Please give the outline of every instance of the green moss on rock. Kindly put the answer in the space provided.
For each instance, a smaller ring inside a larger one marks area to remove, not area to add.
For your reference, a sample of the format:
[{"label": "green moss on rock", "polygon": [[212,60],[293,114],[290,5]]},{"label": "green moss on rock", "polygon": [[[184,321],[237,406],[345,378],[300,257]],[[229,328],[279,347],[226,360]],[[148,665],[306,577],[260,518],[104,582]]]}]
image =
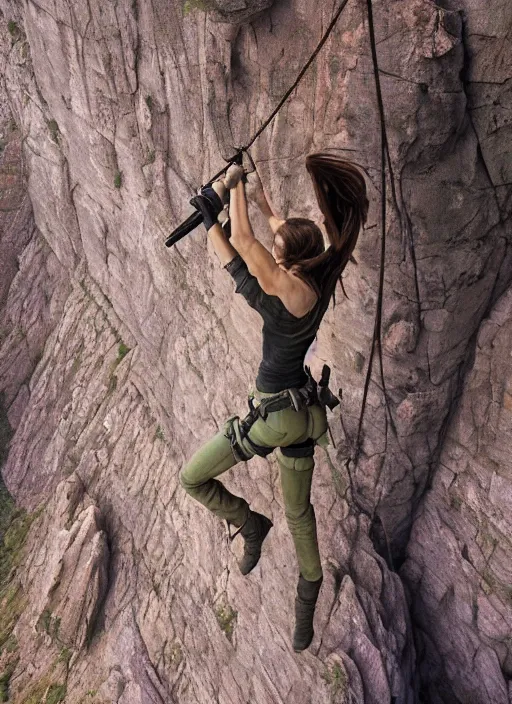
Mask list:
[{"label": "green moss on rock", "polygon": [[15,660],[10,661],[6,668],[2,674],[0,674],[0,702],[9,702],[9,687],[10,679],[15,669],[17,663],[17,659],[13,659]]},{"label": "green moss on rock", "polygon": [[19,37],[20,33],[20,30],[18,24],[13,20],[9,20],[8,25],[8,31],[11,36],[11,37],[15,38]]},{"label": "green moss on rock", "polygon": [[[15,625],[26,607],[26,598],[18,578],[17,569],[22,559],[27,536],[33,522],[42,512],[44,505],[40,506],[38,510],[30,514],[22,509],[16,507],[5,486],[0,479],[0,651],[4,670],[0,674],[0,701],[9,701],[9,682],[18,661],[18,644],[13,632]],[[36,700],[38,704],[42,699]]]},{"label": "green moss on rock", "polygon": [[344,696],[347,690],[348,680],[346,671],[342,664],[338,662],[334,662],[327,666],[322,676],[330,687],[331,691],[331,701],[338,701],[342,696],[344,701]]},{"label": "green moss on rock", "polygon": [[183,15],[186,16],[191,12],[195,10],[206,12],[211,9],[211,2],[208,0],[185,0],[183,7]]},{"label": "green moss on rock", "polygon": [[45,704],[57,704],[65,699],[66,693],[66,684],[52,684],[49,688],[45,700]]},{"label": "green moss on rock", "polygon": [[118,354],[117,361],[119,362],[127,355],[130,350],[130,348],[122,342],[119,345],[118,350]]},{"label": "green moss on rock", "polygon": [[215,614],[218,622],[221,629],[226,635],[231,642],[232,637],[237,618],[237,612],[228,604],[219,604],[215,609]]}]

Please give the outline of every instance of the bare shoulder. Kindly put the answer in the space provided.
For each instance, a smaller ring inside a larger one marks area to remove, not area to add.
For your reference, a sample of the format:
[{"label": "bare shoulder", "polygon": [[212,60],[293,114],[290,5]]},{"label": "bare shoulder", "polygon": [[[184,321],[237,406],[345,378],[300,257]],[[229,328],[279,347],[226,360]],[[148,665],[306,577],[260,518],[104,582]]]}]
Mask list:
[{"label": "bare shoulder", "polygon": [[279,297],[283,304],[291,314],[297,317],[302,317],[312,309],[318,297],[311,287],[296,275],[293,269],[289,270],[282,266],[277,264],[271,253],[256,239],[252,238],[249,244],[245,245],[238,243],[238,251],[247,264],[250,273],[257,278],[259,285],[265,293]]},{"label": "bare shoulder", "polygon": [[282,277],[283,282],[287,282],[281,289],[279,297],[289,312],[296,317],[302,317],[308,313],[314,306],[317,301],[318,296],[309,285],[296,275],[293,269],[287,270],[283,267],[279,268],[286,273],[286,278]]}]

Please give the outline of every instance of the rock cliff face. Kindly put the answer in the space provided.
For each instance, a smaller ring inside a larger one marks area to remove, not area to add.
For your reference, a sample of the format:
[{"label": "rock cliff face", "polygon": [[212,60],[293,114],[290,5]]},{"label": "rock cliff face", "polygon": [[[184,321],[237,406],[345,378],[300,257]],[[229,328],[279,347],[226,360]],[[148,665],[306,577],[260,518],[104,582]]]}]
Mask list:
[{"label": "rock cliff face", "polygon": [[[377,297],[380,242],[380,131],[365,2],[350,1],[316,62],[252,151],[273,202],[283,216],[320,217],[304,165],[307,152],[333,149],[365,168],[372,209],[338,301],[324,317],[313,369],[328,361],[344,401],[330,421],[336,447],[318,455],[313,495],[325,574],[311,649],[297,656],[290,646],[297,567],[284,517],[276,462],[257,458],[225,475],[225,482],[275,522],[258,567],[245,579],[235,569],[240,543],[229,543],[222,525],[180,490],[177,473],[187,457],[234,413],[245,413],[244,397],[256,374],[260,345],[259,318],[237,296],[200,229],[168,251],[162,241],[190,211],[189,198],[255,130],[275,106],[317,44],[335,10],[308,0],[119,1],[115,3],[0,0],[1,120],[0,207],[0,448],[4,481],[20,506],[34,514],[19,566],[10,574],[24,600],[0,593],[3,605],[18,604],[15,618],[0,638],[0,660],[13,702],[223,703],[512,703],[512,528],[507,510],[512,493],[510,343],[512,322],[510,228],[512,201],[510,34],[512,11],[507,0],[384,1],[373,3],[390,160],[382,341],[384,383],[375,360],[358,462],[353,459]],[[252,213],[257,233],[267,245],[271,236],[257,213]]]}]

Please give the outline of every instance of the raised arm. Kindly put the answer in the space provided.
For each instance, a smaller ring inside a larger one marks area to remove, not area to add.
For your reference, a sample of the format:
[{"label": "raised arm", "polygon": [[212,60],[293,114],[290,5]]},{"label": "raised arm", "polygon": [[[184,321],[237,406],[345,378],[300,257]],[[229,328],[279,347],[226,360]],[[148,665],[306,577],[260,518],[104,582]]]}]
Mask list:
[{"label": "raised arm", "polygon": [[267,218],[273,233],[275,234],[277,230],[284,222],[284,220],[280,219],[275,213],[265,192],[261,180],[257,171],[254,171],[248,174],[246,189],[246,194],[248,198],[254,202],[261,211],[263,215]]},{"label": "raised arm", "polygon": [[244,187],[241,181],[235,188],[231,190],[230,201],[231,237],[230,241],[246,263],[250,273],[257,278],[260,285],[264,292],[270,295],[286,296],[291,287],[290,277],[279,268],[271,254],[255,237],[248,217],[247,204]]},{"label": "raised arm", "polygon": [[237,250],[231,245],[219,223],[215,223],[208,231],[208,235],[222,267],[232,261],[237,254]]},{"label": "raised arm", "polygon": [[[231,262],[238,253],[245,262],[249,271],[257,280],[262,290],[269,295],[275,295],[285,299],[292,291],[293,285],[289,276],[280,269],[270,252],[255,238],[248,216],[247,203],[244,185],[240,180],[237,185],[230,190],[230,204],[229,209],[231,224],[231,238],[228,240],[221,226],[216,222],[209,227],[208,234],[222,266]],[[264,193],[259,176],[254,172],[248,186],[252,197],[269,221],[271,228],[275,232],[283,221],[275,216]],[[225,184],[223,179],[213,184],[213,188],[221,200],[224,198]],[[229,169],[225,179],[228,183],[230,174]]]}]

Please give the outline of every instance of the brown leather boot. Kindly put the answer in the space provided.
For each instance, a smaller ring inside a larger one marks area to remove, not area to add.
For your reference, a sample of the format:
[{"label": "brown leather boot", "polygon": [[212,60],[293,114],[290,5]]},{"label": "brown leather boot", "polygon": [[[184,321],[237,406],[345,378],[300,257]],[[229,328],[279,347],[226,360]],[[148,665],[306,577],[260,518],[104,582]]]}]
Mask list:
[{"label": "brown leather boot", "polygon": [[260,557],[262,544],[269,531],[273,524],[266,516],[249,510],[249,515],[244,525],[237,530],[235,534],[241,533],[244,539],[244,554],[238,564],[241,572],[244,575],[248,574],[256,565]]},{"label": "brown leather boot", "polygon": [[295,614],[296,620],[295,629],[293,637],[293,648],[295,652],[300,652],[308,647],[312,641],[314,635],[313,622],[315,608],[323,578],[323,577],[316,581],[307,581],[300,575],[297,588],[297,596],[295,600]]}]

